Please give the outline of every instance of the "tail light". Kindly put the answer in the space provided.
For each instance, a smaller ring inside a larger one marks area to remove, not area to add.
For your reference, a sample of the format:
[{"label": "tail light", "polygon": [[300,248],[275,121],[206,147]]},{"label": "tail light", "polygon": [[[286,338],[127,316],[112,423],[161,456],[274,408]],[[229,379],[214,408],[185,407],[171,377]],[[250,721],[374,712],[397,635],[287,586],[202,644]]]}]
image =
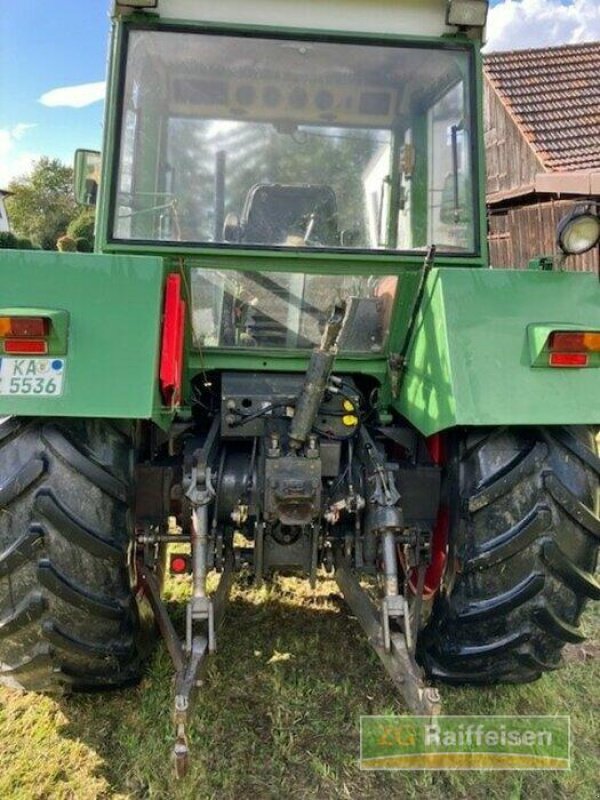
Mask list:
[{"label": "tail light", "polygon": [[551,353],[550,355],[549,362],[550,366],[559,367],[586,367],[588,363],[588,355],[579,353]]},{"label": "tail light", "polygon": [[0,316],[0,338],[3,342],[2,350],[7,354],[16,355],[44,354],[48,353],[48,339],[51,326],[48,317],[28,317],[16,316]]},{"label": "tail light", "polygon": [[549,348],[551,352],[579,352],[600,352],[600,332],[568,332],[556,331],[551,334],[549,344]]},{"label": "tail light", "polygon": [[30,338],[31,337],[47,337],[49,330],[49,320],[44,317],[0,317],[0,337]]},{"label": "tail light", "polygon": [[549,365],[557,367],[584,367],[588,366],[590,354],[600,354],[600,332],[570,331],[554,331],[550,336],[548,341],[549,359]]}]

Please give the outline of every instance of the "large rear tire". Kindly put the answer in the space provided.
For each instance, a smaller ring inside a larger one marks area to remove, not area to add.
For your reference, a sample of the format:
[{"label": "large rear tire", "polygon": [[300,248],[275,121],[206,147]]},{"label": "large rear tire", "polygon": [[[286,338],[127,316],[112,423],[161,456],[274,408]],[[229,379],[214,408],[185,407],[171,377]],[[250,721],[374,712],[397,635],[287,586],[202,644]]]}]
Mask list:
[{"label": "large rear tire", "polygon": [[600,599],[600,584],[594,575],[600,542],[599,493],[600,460],[592,431],[588,428],[547,428],[539,429],[509,429],[480,430],[458,437],[448,469],[449,498],[460,497],[453,513],[449,541],[449,564],[447,577],[421,641],[421,659],[432,678],[455,683],[529,682],[560,666],[562,646],[585,639],[579,622],[587,599]]},{"label": "large rear tire", "polygon": [[0,683],[28,690],[58,692],[123,686],[139,679],[144,648],[144,628],[132,586],[134,580],[129,560],[132,543],[133,442],[130,436],[106,420],[28,420],[13,417],[0,421]]}]

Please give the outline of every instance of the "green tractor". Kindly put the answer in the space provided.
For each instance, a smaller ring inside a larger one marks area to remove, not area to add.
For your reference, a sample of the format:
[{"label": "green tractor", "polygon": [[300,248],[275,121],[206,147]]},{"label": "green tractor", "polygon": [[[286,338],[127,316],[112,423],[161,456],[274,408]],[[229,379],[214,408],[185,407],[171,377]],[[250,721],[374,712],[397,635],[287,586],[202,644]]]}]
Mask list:
[{"label": "green tractor", "polygon": [[[128,686],[139,678],[156,630],[165,638],[176,672],[174,705],[176,770],[185,772],[190,709],[201,669],[227,629],[219,629],[234,573],[244,568],[258,584],[279,572],[316,580],[321,569],[331,574],[411,711],[425,715],[439,711],[438,683],[528,682],[559,666],[563,645],[583,639],[580,620],[587,599],[600,599],[600,585],[594,576],[600,539],[600,463],[595,436],[600,418],[600,288],[597,275],[563,271],[566,256],[598,245],[600,220],[580,205],[560,226],[561,256],[540,261],[544,269],[490,270],[486,249],[481,47],[488,3],[480,0],[304,1],[117,0],[115,5],[103,154],[77,153],[76,190],[80,202],[97,205],[96,254],[2,252],[0,265],[0,682],[34,691],[57,692]],[[160,597],[167,571],[191,575],[192,590],[181,640]],[[207,592],[207,575],[221,575],[215,592]]]}]

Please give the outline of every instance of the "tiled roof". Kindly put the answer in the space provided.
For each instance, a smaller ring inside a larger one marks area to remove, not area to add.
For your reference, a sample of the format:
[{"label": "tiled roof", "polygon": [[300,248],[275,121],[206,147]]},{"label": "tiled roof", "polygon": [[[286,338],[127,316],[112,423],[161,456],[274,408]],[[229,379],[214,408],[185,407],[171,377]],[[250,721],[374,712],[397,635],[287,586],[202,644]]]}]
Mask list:
[{"label": "tiled roof", "polygon": [[600,41],[594,43],[539,49],[493,53],[485,57],[484,64],[486,74],[521,130],[547,168],[554,171],[594,170],[600,168]]}]

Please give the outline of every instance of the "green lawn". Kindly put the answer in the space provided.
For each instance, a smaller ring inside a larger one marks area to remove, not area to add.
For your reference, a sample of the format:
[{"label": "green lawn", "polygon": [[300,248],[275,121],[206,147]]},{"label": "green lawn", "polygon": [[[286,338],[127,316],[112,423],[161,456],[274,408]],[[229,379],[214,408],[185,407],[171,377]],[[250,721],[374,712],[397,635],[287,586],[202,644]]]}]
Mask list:
[{"label": "green lawn", "polygon": [[[568,649],[566,668],[528,686],[481,689],[441,688],[445,713],[571,714],[573,737],[573,765],[570,773],[361,773],[357,767],[359,714],[403,713],[405,709],[375,657],[370,652],[357,625],[335,597],[335,584],[324,580],[312,594],[305,583],[288,579],[258,591],[239,586],[235,589],[216,655],[195,712],[193,735],[193,761],[190,776],[176,786],[169,761],[171,743],[170,708],[172,668],[163,646],[159,649],[140,688],[119,693],[54,700],[0,689],[0,799],[67,798],[82,800],[89,798],[236,798],[433,798],[554,800],[573,796],[580,800],[597,798],[600,761],[600,606],[587,614],[586,626],[591,638],[585,645]],[[183,595],[184,583],[170,583],[173,598]]]}]

